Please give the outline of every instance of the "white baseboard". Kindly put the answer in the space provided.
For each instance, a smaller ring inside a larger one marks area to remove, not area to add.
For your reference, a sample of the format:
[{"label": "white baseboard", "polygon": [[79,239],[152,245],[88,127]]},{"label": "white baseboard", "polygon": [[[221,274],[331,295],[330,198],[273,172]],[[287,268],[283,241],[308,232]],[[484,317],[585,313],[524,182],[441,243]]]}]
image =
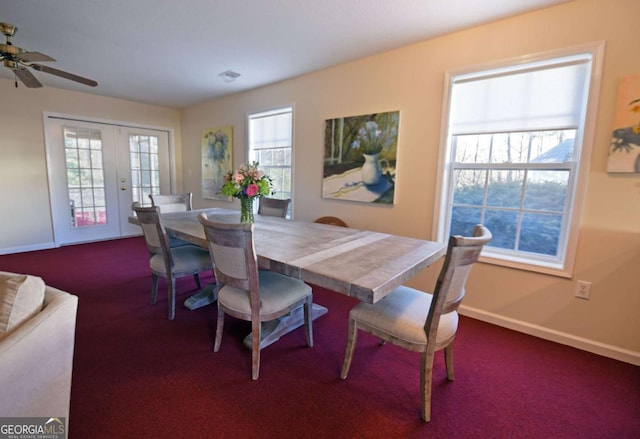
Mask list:
[{"label": "white baseboard", "polygon": [[459,306],[459,314],[510,329],[547,340],[559,343],[589,352],[635,365],[640,366],[640,352],[623,349],[615,346],[576,336],[537,325],[491,313],[481,310],[463,305]]},{"label": "white baseboard", "polygon": [[32,251],[42,250],[54,248],[56,247],[55,243],[51,242],[49,243],[38,244],[27,246],[16,247],[10,248],[0,248],[0,255],[12,254],[16,253],[20,253]]}]

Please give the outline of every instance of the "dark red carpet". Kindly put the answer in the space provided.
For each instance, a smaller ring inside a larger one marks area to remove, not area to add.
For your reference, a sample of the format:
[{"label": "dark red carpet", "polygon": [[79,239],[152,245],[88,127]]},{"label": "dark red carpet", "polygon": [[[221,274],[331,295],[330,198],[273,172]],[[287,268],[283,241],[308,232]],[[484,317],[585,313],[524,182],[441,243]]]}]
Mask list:
[{"label": "dark red carpet", "polygon": [[640,438],[640,368],[463,317],[455,344],[455,382],[446,381],[442,355],[436,355],[431,423],[420,421],[419,355],[389,345],[379,346],[376,339],[361,334],[348,380],[338,379],[345,348],[348,309],[356,303],[348,297],[314,287],[315,301],[329,308],[329,313],[314,322],[315,347],[306,348],[303,330],[294,331],[263,351],[259,382],[250,380],[250,352],[241,345],[250,325],[227,317],[221,352],[210,352],[216,320],[213,305],[193,312],[181,304],[196,288],[191,277],[178,281],[179,298],[175,321],[167,321],[166,284],[162,281],[159,303],[151,307],[147,251],[140,237],[0,257],[0,270],[41,275],[48,284],[80,296],[69,424],[70,438],[386,438],[390,437],[503,438]]}]

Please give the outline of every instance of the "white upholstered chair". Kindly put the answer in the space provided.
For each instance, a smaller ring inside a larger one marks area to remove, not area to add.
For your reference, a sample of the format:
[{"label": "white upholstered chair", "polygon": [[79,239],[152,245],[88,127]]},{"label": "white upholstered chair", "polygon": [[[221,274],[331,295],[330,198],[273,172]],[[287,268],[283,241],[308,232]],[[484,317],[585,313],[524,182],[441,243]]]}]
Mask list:
[{"label": "white upholstered chair", "polygon": [[150,194],[149,197],[151,200],[153,206],[158,206],[161,213],[179,212],[192,210],[192,193],[185,193],[181,194],[174,194],[162,195],[158,194],[154,195]]},{"label": "white upholstered chair", "polygon": [[168,289],[168,319],[173,320],[175,316],[175,278],[187,276],[193,276],[198,288],[202,288],[198,273],[213,269],[208,250],[192,245],[183,245],[176,247],[169,247],[169,237],[160,219],[158,206],[141,208],[138,203],[133,203],[132,209],[136,214],[142,228],[145,240],[150,256],[150,267],[152,275],[152,290],[151,303],[155,304],[157,299],[158,277],[163,277],[167,279]]},{"label": "white upholstered chair", "polygon": [[216,278],[218,315],[214,347],[215,352],[219,351],[222,338],[225,314],[251,322],[252,332],[252,379],[257,380],[259,376],[260,358],[261,323],[277,319],[303,304],[307,345],[313,346],[312,320],[310,313],[312,302],[312,288],[303,281],[274,272],[258,269],[253,237],[254,223],[222,223],[210,221],[204,212],[197,217],[203,226],[214,268]]},{"label": "white upholstered chair", "polygon": [[432,369],[435,351],[444,349],[447,375],[448,380],[454,380],[452,344],[456,334],[458,323],[457,309],[465,295],[465,284],[473,264],[477,261],[484,245],[490,241],[492,235],[488,229],[481,225],[476,225],[472,237],[450,236],[447,253],[433,295],[404,286],[400,286],[384,298],[374,304],[360,303],[350,310],[347,348],[341,375],[341,379],[346,379],[351,365],[357,337],[357,331],[361,330],[379,337],[384,342],[389,342],[406,349],[422,353],[421,368],[422,416],[424,421],[430,421],[431,405]]},{"label": "white upholstered chair", "polygon": [[272,216],[277,217],[286,218],[287,213],[288,209],[291,199],[278,199],[274,198],[262,197],[259,202],[258,214],[265,216]]}]

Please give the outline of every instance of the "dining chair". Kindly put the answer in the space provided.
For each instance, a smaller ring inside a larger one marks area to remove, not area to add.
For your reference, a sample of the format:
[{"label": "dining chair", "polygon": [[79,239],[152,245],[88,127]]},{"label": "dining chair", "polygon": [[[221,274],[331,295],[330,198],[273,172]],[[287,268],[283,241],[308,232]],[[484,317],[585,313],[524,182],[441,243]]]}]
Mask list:
[{"label": "dining chair", "polygon": [[158,282],[158,277],[163,277],[167,279],[168,289],[168,318],[172,321],[175,317],[175,279],[192,275],[198,288],[202,289],[198,273],[212,269],[212,263],[207,250],[191,244],[174,247],[169,247],[169,237],[161,221],[158,206],[148,207],[141,207],[136,201],[132,206],[142,228],[147,248],[150,255],[150,267],[152,275],[152,286],[151,303],[155,304],[157,300]]},{"label": "dining chair", "polygon": [[179,212],[192,210],[192,192],[187,193],[162,195],[160,194],[148,194],[153,206],[159,206],[161,213]]},{"label": "dining chair", "polygon": [[346,223],[342,220],[339,218],[332,216],[324,216],[319,218],[318,218],[313,222],[317,223],[333,225],[343,227],[348,227]]},{"label": "dining chair", "polygon": [[312,288],[303,281],[268,270],[259,270],[254,245],[254,223],[223,223],[209,220],[204,212],[197,217],[203,226],[215,272],[216,280],[218,314],[216,332],[213,350],[218,353],[221,345],[225,315],[228,314],[236,318],[251,322],[252,332],[252,379],[257,380],[259,376],[260,358],[261,322],[275,320],[303,304],[307,346],[313,347],[312,319],[310,314],[312,303]]},{"label": "dining chair", "polygon": [[[154,195],[149,193],[149,197],[153,206],[158,206],[161,213],[167,213],[188,211],[192,210],[192,193],[162,195],[158,194]],[[188,245],[189,243],[169,235],[169,247],[173,248],[181,246]]]},{"label": "dining chair", "polygon": [[274,198],[262,197],[259,202],[258,214],[265,216],[272,216],[277,217],[286,218],[287,213],[288,209],[291,199],[278,199]]},{"label": "dining chair", "polygon": [[431,395],[434,352],[444,349],[447,380],[454,381],[453,362],[453,344],[458,324],[458,315],[457,310],[465,294],[465,284],[473,265],[478,259],[484,245],[490,241],[492,236],[490,231],[482,225],[476,225],[471,238],[456,235],[449,238],[447,253],[433,295],[405,286],[400,286],[378,302],[372,304],[360,302],[349,312],[348,338],[341,378],[346,379],[350,368],[357,339],[357,331],[361,330],[380,338],[383,343],[388,342],[409,350],[421,352],[421,381],[422,419],[428,423],[431,413]]}]

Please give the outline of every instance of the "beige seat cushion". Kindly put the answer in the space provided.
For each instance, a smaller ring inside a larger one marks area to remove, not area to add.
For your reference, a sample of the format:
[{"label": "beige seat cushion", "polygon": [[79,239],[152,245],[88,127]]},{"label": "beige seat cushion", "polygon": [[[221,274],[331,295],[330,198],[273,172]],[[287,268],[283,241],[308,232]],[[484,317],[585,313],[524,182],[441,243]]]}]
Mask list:
[{"label": "beige seat cushion", "polygon": [[41,311],[43,307],[45,290],[45,283],[40,277],[6,272],[0,272],[0,340],[6,337],[9,333]]},{"label": "beige seat cushion", "polygon": [[[207,269],[213,269],[209,252],[205,249],[192,245],[187,245],[176,247],[171,249],[174,264],[173,273],[185,273],[203,271]],[[165,263],[162,255],[153,255],[150,261],[151,268],[154,272],[161,273],[165,273]]]},{"label": "beige seat cushion", "polygon": [[[260,314],[270,314],[284,309],[303,298],[312,294],[312,288],[302,281],[294,278],[270,271],[260,269],[259,274],[260,302]],[[249,293],[243,290],[225,285],[218,293],[218,300],[227,307],[241,313],[251,313]]]},{"label": "beige seat cushion", "polygon": [[[427,337],[424,330],[424,326],[433,296],[427,293],[405,286],[400,286],[384,298],[374,304],[370,304],[361,302],[350,311],[350,317],[358,322],[362,322],[405,341],[417,344],[427,345]],[[458,315],[456,311],[441,315],[436,338],[438,342],[445,340],[455,334],[458,324]]]}]

